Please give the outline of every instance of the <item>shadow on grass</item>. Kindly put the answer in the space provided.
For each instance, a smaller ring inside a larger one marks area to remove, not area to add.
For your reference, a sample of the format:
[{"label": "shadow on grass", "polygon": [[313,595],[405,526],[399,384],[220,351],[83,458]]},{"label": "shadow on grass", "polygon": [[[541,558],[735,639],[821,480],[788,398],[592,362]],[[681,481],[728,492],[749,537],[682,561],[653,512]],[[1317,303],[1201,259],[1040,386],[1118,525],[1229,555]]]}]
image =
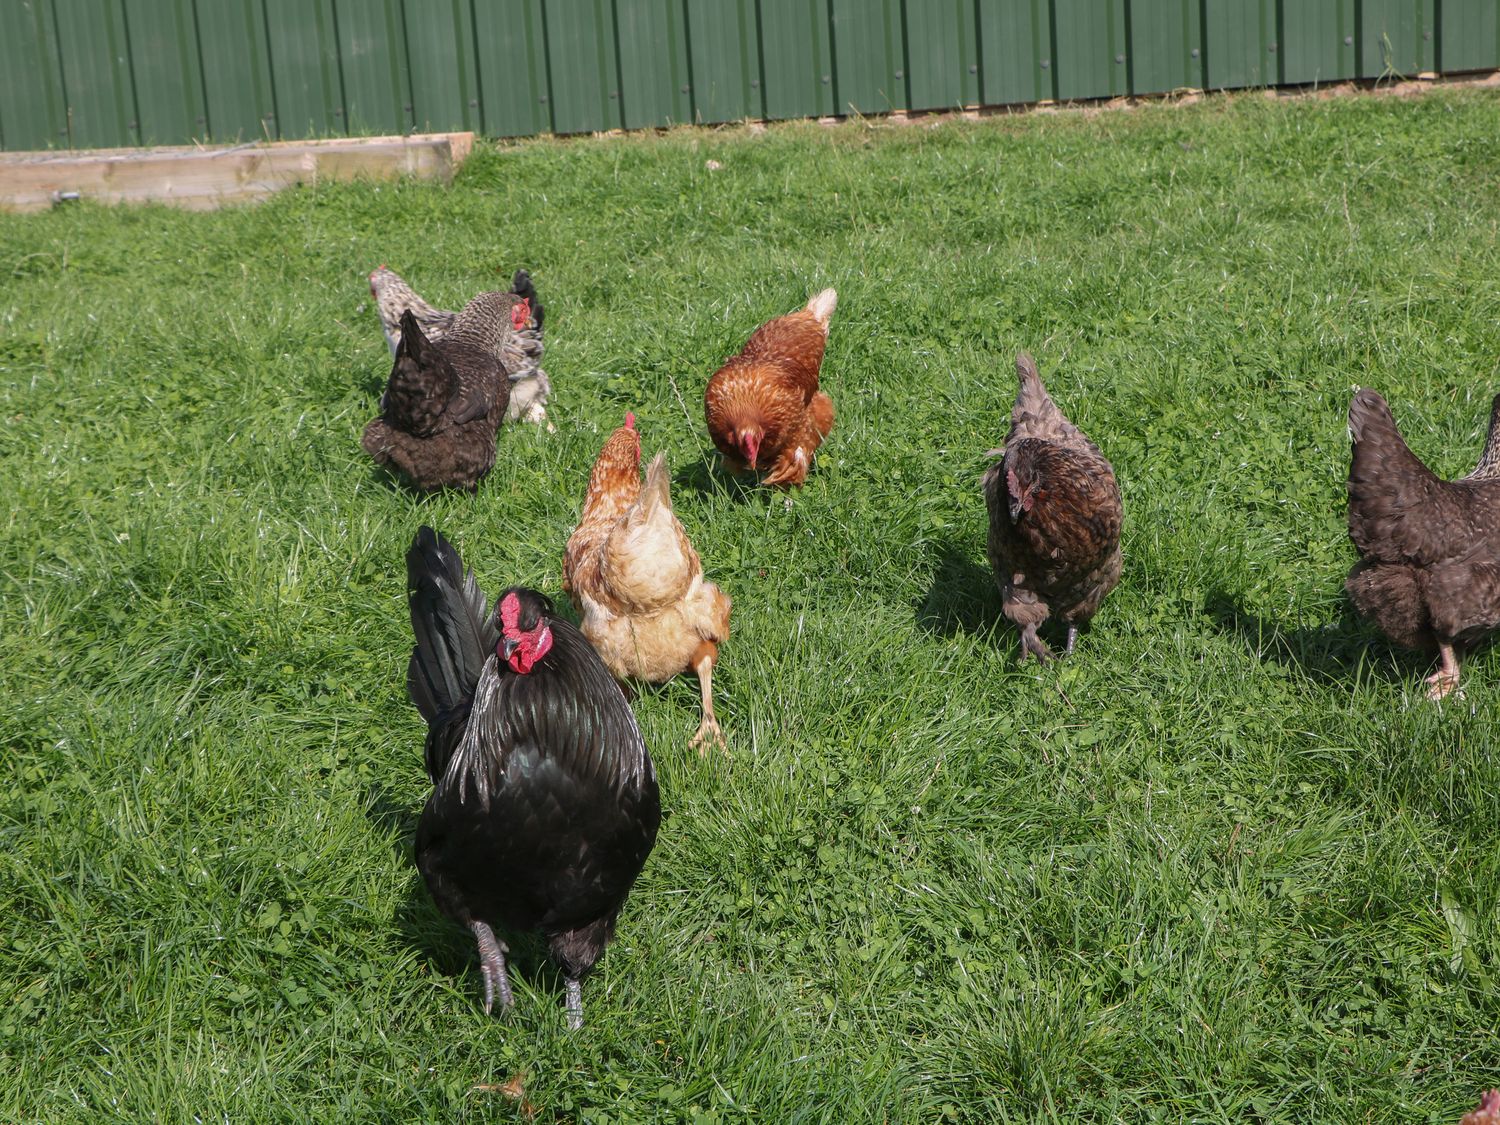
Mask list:
[{"label": "shadow on grass", "polygon": [[930,588],[914,606],[917,627],[936,636],[951,637],[961,633],[984,637],[1002,637],[1006,623],[1002,615],[1000,598],[991,569],[974,561],[971,553],[952,541],[937,541],[930,549],[933,560],[933,577]]},{"label": "shadow on grass", "polygon": [[736,502],[745,502],[757,493],[765,491],[754,474],[734,475],[727,470],[716,451],[704,452],[695,462],[679,468],[673,477],[673,487],[692,490],[702,496],[723,495]]},{"label": "shadow on grass", "polygon": [[1380,633],[1363,622],[1345,600],[1338,621],[1319,628],[1286,628],[1279,622],[1264,618],[1247,609],[1235,595],[1216,589],[1205,600],[1204,611],[1221,631],[1236,635],[1260,659],[1272,659],[1299,669],[1318,682],[1345,686],[1370,676],[1393,684],[1408,684],[1414,672],[1430,663],[1427,657],[1393,645]]}]

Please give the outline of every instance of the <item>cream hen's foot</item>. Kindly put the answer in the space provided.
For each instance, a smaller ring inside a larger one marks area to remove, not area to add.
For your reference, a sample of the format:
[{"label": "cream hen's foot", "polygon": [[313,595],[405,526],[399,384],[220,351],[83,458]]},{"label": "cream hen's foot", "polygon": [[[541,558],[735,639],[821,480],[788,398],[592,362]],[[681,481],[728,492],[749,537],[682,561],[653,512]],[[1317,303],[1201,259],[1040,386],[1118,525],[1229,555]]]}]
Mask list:
[{"label": "cream hen's foot", "polygon": [[1453,645],[1440,643],[1439,647],[1441,663],[1439,669],[1427,678],[1425,682],[1430,686],[1426,696],[1433,701],[1439,701],[1458,690],[1460,675],[1458,660]]},{"label": "cream hen's foot", "polygon": [[714,661],[714,655],[703,655],[693,667],[700,681],[703,717],[697,732],[689,745],[698,749],[700,756],[705,754],[709,745],[714,745],[727,754],[727,746],[720,727],[713,712],[712,695],[712,673]]}]

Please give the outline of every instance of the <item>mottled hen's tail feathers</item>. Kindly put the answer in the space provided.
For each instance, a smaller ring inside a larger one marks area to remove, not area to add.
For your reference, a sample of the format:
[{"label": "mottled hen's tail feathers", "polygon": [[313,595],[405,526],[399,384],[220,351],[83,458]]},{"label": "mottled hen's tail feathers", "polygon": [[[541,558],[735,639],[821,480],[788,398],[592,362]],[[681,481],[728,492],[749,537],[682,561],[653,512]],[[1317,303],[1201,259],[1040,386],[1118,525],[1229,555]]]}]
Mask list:
[{"label": "mottled hen's tail feathers", "polygon": [[1013,427],[1026,416],[1030,416],[1035,424],[1045,427],[1056,427],[1058,432],[1054,433],[1044,430],[1036,436],[1056,437],[1069,435],[1077,432],[1053,401],[1041,380],[1035,360],[1029,353],[1023,351],[1017,355],[1016,366],[1019,386],[1012,412]]},{"label": "mottled hen's tail feathers", "polygon": [[1361,388],[1352,398],[1348,413],[1348,423],[1351,439],[1356,443],[1391,434],[1404,444],[1396,427],[1393,416],[1385,399],[1375,391]]},{"label": "mottled hen's tail feathers", "polygon": [[442,536],[426,525],[420,528],[406,556],[409,608],[416,643],[408,667],[408,690],[411,700],[430,725],[469,701],[488,655],[498,642],[485,597],[471,571],[466,571],[457,550]]},{"label": "mottled hen's tail feathers", "polygon": [[400,342],[397,353],[398,358],[404,354],[420,365],[423,361],[423,354],[429,343],[412,311],[408,307],[400,316]]},{"label": "mottled hen's tail feathers", "polygon": [[807,302],[806,309],[824,329],[826,334],[832,316],[836,308],[838,297],[836,290],[830,287],[823,290],[816,294]]},{"label": "mottled hen's tail feathers", "polygon": [[544,307],[540,300],[529,272],[524,269],[518,269],[513,276],[511,290],[517,296],[529,300],[532,316],[535,322],[535,331],[540,334],[543,330],[544,312]]},{"label": "mottled hen's tail feathers", "polygon": [[1500,395],[1496,395],[1492,403],[1492,408],[1485,446],[1476,467],[1465,479],[1486,480],[1500,478]]},{"label": "mottled hen's tail feathers", "polygon": [[1398,428],[1386,400],[1374,390],[1362,389],[1352,398],[1348,417],[1349,431],[1354,445],[1350,471],[1351,488],[1355,483],[1378,478],[1386,482],[1381,491],[1396,489],[1402,481],[1434,479],[1434,474],[1409,448]]}]

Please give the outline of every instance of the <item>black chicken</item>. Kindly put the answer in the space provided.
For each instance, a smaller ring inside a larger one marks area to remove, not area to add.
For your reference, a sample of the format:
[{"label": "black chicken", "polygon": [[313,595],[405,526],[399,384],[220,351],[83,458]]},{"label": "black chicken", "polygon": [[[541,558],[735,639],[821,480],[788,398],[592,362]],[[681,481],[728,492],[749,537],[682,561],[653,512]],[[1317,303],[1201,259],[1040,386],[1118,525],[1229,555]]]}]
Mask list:
[{"label": "black chicken", "polygon": [[492,928],[541,931],[565,977],[570,1027],[582,1025],[581,983],[613,936],[617,916],[655,841],[661,816],[655,771],[630,707],[588,640],[534,590],[512,587],[501,594],[495,614],[451,544],[424,525],[407,554],[410,616],[417,641],[408,668],[408,694],[428,724],[424,760],[435,787],[417,827],[415,859],[441,911],[471,929],[478,941],[488,1014],[497,990],[503,1010],[513,1003],[504,954]]},{"label": "black chicken", "polygon": [[1122,567],[1120,544],[1123,504],[1112,466],[1096,446],[1062,414],[1046,391],[1031,355],[1022,352],[1017,359],[1019,386],[1005,447],[989,452],[1004,459],[986,471],[983,483],[989,517],[988,554],[1002,594],[1003,613],[1021,631],[1021,659],[1034,654],[1041,663],[1051,659],[1051,651],[1038,635],[1037,628],[1055,612],[1067,626],[1067,652],[1073,652],[1078,626],[1090,620],[1120,578]]},{"label": "black chicken", "polygon": [[473,490],[494,465],[496,433],[506,412],[511,386],[501,358],[507,339],[515,336],[517,323],[530,315],[526,300],[513,293],[482,293],[467,304],[440,340],[430,340],[409,309],[400,318],[401,335],[388,384],[381,401],[381,415],[366,425],[361,446],[379,463],[394,468],[424,492],[454,486]]},{"label": "black chicken", "polygon": [[1469,475],[1450,482],[1434,475],[1406,445],[1382,396],[1366,388],[1355,395],[1348,410],[1353,449],[1348,480],[1348,529],[1361,558],[1346,579],[1346,589],[1355,607],[1398,644],[1440,655],[1439,669],[1428,678],[1430,699],[1439,700],[1459,686],[1461,651],[1500,627],[1500,395],[1493,401],[1488,439],[1478,466]]}]

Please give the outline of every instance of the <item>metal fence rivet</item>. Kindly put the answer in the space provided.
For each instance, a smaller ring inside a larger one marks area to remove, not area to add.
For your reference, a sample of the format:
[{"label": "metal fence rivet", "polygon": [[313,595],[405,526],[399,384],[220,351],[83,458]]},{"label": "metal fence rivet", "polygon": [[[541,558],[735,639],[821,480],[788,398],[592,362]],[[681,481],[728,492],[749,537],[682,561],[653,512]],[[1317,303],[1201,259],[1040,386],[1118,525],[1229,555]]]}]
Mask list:
[{"label": "metal fence rivet", "polygon": [[1049,68],[1050,64],[1050,60],[1046,59],[1042,59],[1039,66],[1043,69]]},{"label": "metal fence rivet", "polygon": [[405,104],[403,107],[403,111],[410,114],[413,110],[413,104]]},{"label": "metal fence rivet", "polygon": [[898,69],[894,73],[894,77],[899,79],[904,77],[904,72]]},{"label": "metal fence rivet", "polygon": [[978,69],[977,65],[971,64],[968,69],[969,74],[976,74]]},{"label": "metal fence rivet", "polygon": [[823,84],[830,84],[830,76],[826,74],[822,76],[821,80]]},{"label": "metal fence rivet", "polygon": [[617,91],[611,91],[608,96],[611,100],[617,98]]},{"label": "metal fence rivet", "polygon": [[690,85],[685,84],[680,87],[680,92],[685,94],[690,91]]},{"label": "metal fence rivet", "polygon": [[541,95],[539,98],[539,102],[545,104],[548,100],[547,95]]},{"label": "metal fence rivet", "polygon": [[1195,47],[1191,49],[1190,54],[1191,57],[1197,59],[1200,55],[1200,49]]},{"label": "metal fence rivet", "polygon": [[1123,64],[1125,61],[1125,54],[1117,54],[1115,57],[1115,62],[1118,64]]},{"label": "metal fence rivet", "polygon": [[469,104],[470,108],[477,108],[479,103],[477,99],[471,99],[468,104]]},{"label": "metal fence rivet", "polygon": [[1423,40],[1430,40],[1433,34],[1429,31],[1425,31],[1423,34]]},{"label": "metal fence rivet", "polygon": [[758,79],[752,79],[750,83],[751,88],[759,88],[760,83]]},{"label": "metal fence rivet", "polygon": [[1344,38],[1344,44],[1347,46],[1352,46],[1354,41],[1353,35],[1346,35]]},{"label": "metal fence rivet", "polygon": [[1268,47],[1268,51],[1271,53],[1275,53],[1277,49],[1277,44],[1273,41]]}]

